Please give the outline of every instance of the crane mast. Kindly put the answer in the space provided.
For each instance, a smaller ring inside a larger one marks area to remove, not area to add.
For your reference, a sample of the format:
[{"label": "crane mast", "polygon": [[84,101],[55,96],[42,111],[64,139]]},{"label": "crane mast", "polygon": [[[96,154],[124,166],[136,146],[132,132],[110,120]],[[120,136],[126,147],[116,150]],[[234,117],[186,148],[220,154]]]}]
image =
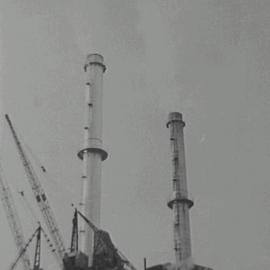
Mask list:
[{"label": "crane mast", "polygon": [[27,176],[29,182],[33,191],[36,200],[44,219],[47,226],[52,239],[56,248],[56,255],[59,263],[62,268],[62,260],[66,252],[66,249],[64,243],[63,238],[57,225],[55,217],[44,190],[36,174],[33,169],[29,160],[22,146],[11,121],[8,115],[6,113],[5,117],[9,126],[14,140],[17,147],[18,152]]},{"label": "crane mast", "polygon": [[[26,244],[25,241],[21,224],[15,206],[11,193],[9,186],[5,182],[1,175],[0,176],[0,194],[6,214],[10,227],[16,246],[19,254],[22,253]],[[24,269],[25,270],[30,270],[30,260],[28,255],[25,251],[22,256],[22,261]]]},{"label": "crane mast", "polygon": [[34,259],[33,270],[41,270],[40,267],[41,248],[41,231],[42,229],[40,225],[39,226],[37,230],[36,241],[35,254]]}]

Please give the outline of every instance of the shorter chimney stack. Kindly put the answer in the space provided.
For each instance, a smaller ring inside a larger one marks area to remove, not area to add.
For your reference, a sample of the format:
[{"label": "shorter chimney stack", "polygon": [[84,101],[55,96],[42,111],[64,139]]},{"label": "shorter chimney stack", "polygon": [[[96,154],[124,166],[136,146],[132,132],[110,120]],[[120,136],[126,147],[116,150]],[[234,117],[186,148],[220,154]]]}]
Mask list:
[{"label": "shorter chimney stack", "polygon": [[172,160],[173,174],[172,176],[173,192],[171,200],[168,203],[168,207],[172,209],[174,214],[174,247],[176,259],[176,266],[180,267],[182,265],[191,260],[192,253],[191,250],[191,237],[190,230],[189,209],[193,206],[193,202],[188,197],[188,193],[186,177],[185,152],[184,147],[184,136],[183,131],[185,124],[182,118],[182,114],[177,112],[173,112],[169,114],[167,126],[170,130],[170,138],[172,154]]}]

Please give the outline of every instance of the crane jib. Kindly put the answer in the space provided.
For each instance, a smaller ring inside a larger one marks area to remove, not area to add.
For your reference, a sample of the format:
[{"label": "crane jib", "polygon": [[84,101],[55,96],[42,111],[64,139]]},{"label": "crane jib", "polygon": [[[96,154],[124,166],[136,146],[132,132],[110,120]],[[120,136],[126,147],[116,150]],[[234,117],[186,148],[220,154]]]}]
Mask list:
[{"label": "crane jib", "polygon": [[5,115],[7,121],[10,129],[21,160],[26,174],[29,182],[32,188],[35,198],[37,202],[49,232],[56,248],[55,254],[58,262],[61,267],[63,263],[62,260],[66,252],[66,250],[61,232],[56,222],[56,220],[51,207],[50,207],[48,199],[42,187],[41,183],[32,167],[30,162],[16,133],[14,128],[8,115]]}]

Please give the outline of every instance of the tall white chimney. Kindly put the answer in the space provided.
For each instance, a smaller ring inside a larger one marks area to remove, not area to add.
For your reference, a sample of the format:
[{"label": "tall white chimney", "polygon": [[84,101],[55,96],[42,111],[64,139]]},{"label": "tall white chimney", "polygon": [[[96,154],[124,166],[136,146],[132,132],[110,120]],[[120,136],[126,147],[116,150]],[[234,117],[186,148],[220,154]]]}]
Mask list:
[{"label": "tall white chimney", "polygon": [[193,202],[188,198],[187,182],[186,177],[185,152],[184,147],[184,137],[183,130],[185,123],[182,119],[182,114],[177,112],[173,112],[169,114],[167,126],[170,130],[170,137],[172,153],[173,177],[172,176],[173,188],[173,195],[171,200],[169,201],[168,206],[173,210],[174,216],[174,245],[176,260],[176,266],[180,267],[180,266],[184,264],[191,259],[191,237],[190,232],[189,209],[193,206]]},{"label": "tall white chimney", "polygon": [[[79,158],[83,161],[82,188],[82,193],[80,205],[82,214],[85,216],[98,227],[100,227],[100,215],[101,193],[101,162],[106,159],[108,155],[106,151],[102,149],[102,102],[103,80],[103,74],[106,69],[106,67],[103,62],[104,61],[102,56],[98,54],[90,54],[87,57],[84,67],[87,76],[86,78],[85,103],[84,144],[83,148],[78,154]],[[85,222],[80,222],[80,242],[79,249],[88,256],[88,265],[92,266],[94,247],[94,233]]]}]

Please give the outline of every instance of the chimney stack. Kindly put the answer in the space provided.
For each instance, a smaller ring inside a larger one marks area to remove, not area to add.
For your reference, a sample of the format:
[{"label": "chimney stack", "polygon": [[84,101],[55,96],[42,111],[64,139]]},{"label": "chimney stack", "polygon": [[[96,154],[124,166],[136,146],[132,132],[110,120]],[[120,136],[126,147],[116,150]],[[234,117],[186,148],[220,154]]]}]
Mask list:
[{"label": "chimney stack", "polygon": [[[106,67],[103,62],[104,61],[102,56],[98,54],[90,54],[87,57],[84,67],[86,74],[85,104],[84,143],[83,149],[78,153],[78,157],[83,161],[82,188],[82,193],[80,206],[82,214],[98,227],[100,227],[100,215],[101,193],[101,162],[106,159],[108,155],[106,151],[102,149],[102,102],[103,80],[103,74],[106,69]],[[94,233],[85,222],[80,222],[80,251],[88,256],[88,266],[92,266],[94,247]]]},{"label": "chimney stack", "polygon": [[174,214],[174,247],[176,259],[176,266],[179,267],[184,264],[191,259],[191,240],[190,229],[189,210],[193,205],[193,201],[188,198],[188,194],[186,176],[185,154],[184,147],[184,137],[183,130],[185,123],[182,119],[182,114],[177,112],[173,112],[169,114],[167,126],[170,130],[170,137],[172,153],[173,177],[172,181],[173,183],[173,194],[172,198],[168,203],[168,207],[172,209]]}]

